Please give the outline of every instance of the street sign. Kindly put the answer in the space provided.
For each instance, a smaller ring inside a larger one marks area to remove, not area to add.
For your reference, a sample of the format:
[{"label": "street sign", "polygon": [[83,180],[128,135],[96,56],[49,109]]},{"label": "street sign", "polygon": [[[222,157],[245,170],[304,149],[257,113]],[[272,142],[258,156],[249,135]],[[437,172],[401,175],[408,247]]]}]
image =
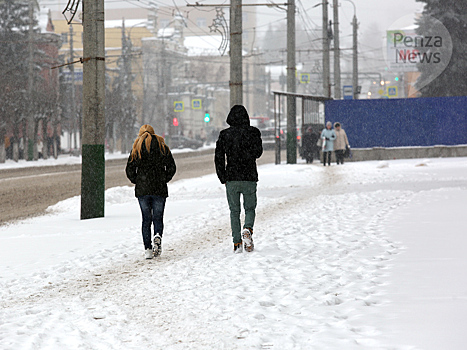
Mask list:
[{"label": "street sign", "polygon": [[387,89],[388,94],[387,92],[389,98],[394,98],[398,97],[398,87],[396,86],[388,86]]},{"label": "street sign", "polygon": [[183,112],[184,110],[184,102],[182,101],[174,101],[174,112]]},{"label": "street sign", "polygon": [[192,109],[201,109],[202,107],[202,100],[200,99],[193,99],[192,102]]},{"label": "street sign", "polygon": [[344,85],[343,88],[343,96],[344,100],[353,99],[353,86],[351,85]]},{"label": "street sign", "polygon": [[[83,80],[83,71],[74,71],[74,78],[75,82],[82,82]],[[64,80],[64,82],[69,83],[73,82],[72,81],[72,73],[66,71],[62,73]]]},{"label": "street sign", "polygon": [[305,84],[310,82],[310,74],[308,73],[301,73],[300,76],[300,83],[305,83]]}]

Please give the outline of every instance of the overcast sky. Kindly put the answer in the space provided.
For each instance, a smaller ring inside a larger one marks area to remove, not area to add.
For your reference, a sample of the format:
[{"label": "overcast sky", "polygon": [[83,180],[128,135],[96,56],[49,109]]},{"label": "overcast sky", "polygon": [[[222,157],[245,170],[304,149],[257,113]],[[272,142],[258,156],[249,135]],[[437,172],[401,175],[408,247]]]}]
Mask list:
[{"label": "overcast sky", "polygon": [[[377,27],[383,32],[390,27],[392,23],[405,16],[412,15],[422,9],[423,4],[414,0],[352,0],[356,7],[356,12],[359,24],[359,35],[361,36],[373,28]],[[313,7],[322,2],[319,0],[296,0],[297,14],[297,23],[304,23],[311,28],[321,25],[322,17],[322,13],[321,6]],[[273,25],[282,19],[285,21],[286,12],[282,9],[275,9],[262,6],[256,8],[258,21],[257,34],[260,35],[266,31],[270,23]],[[351,23],[354,12],[354,8],[350,0],[339,0],[340,8],[339,14],[340,18],[340,23],[341,41],[345,43],[345,41],[350,39],[351,32]],[[105,0],[105,8],[115,8],[148,7],[150,0]],[[174,6],[174,2],[179,6],[190,4],[197,2],[203,4],[229,4],[230,0],[153,0],[151,1],[161,6]],[[57,11],[62,11],[68,2],[68,0],[39,0],[41,6],[45,6]],[[273,0],[243,0],[242,4],[257,3],[268,3]],[[287,0],[274,0],[275,3],[285,3]],[[244,7],[244,11],[249,11],[250,7]],[[330,16],[332,16],[332,9],[329,10]],[[328,0],[330,4],[333,0]]]},{"label": "overcast sky", "polygon": [[[372,22],[380,23],[382,27],[388,26],[397,19],[405,15],[410,14],[422,8],[422,3],[411,0],[352,0],[356,6],[357,17],[362,27],[368,26]],[[304,15],[304,8],[308,18],[317,23],[321,22],[321,7],[312,8],[313,6],[322,2],[319,0],[296,0],[296,5],[299,10],[298,18]],[[281,10],[275,10],[262,6],[257,8],[260,25],[275,21],[279,18],[285,17],[285,11]],[[150,0],[105,0],[105,8],[147,7],[150,2]],[[340,15],[342,24],[350,23],[354,12],[352,3],[348,0],[339,0],[340,6]],[[57,10],[63,10],[68,2],[68,0],[39,0],[41,6],[45,6]],[[230,0],[175,0],[176,5],[181,5],[198,2],[203,4],[216,3],[216,4],[223,3],[228,4]],[[152,0],[155,3],[161,6],[173,6],[174,0]],[[268,3],[274,1],[268,0],[242,0],[243,4],[254,3]],[[274,0],[275,3],[283,3],[288,2],[285,0]],[[328,0],[331,4],[333,0]]]}]

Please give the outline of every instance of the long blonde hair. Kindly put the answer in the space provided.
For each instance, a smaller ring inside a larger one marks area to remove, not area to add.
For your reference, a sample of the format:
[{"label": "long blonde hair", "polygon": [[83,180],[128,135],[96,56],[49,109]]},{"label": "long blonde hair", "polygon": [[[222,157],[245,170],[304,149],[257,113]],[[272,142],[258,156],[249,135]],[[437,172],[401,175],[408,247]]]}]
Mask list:
[{"label": "long blonde hair", "polygon": [[161,153],[165,155],[167,151],[168,147],[165,143],[164,138],[155,134],[153,127],[151,125],[145,124],[140,129],[138,135],[133,144],[131,154],[131,162],[137,158],[141,158],[141,150],[144,141],[147,150],[150,154],[150,147],[153,135],[158,142]]}]

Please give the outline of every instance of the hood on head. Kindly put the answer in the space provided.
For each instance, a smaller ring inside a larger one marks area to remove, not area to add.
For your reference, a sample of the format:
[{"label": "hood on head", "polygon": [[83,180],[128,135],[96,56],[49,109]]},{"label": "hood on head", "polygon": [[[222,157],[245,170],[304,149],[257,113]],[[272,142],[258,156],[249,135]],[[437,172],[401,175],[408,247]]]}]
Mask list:
[{"label": "hood on head", "polygon": [[231,109],[227,117],[226,122],[231,126],[249,126],[250,124],[249,116],[247,111],[243,105],[236,105],[231,108]]}]

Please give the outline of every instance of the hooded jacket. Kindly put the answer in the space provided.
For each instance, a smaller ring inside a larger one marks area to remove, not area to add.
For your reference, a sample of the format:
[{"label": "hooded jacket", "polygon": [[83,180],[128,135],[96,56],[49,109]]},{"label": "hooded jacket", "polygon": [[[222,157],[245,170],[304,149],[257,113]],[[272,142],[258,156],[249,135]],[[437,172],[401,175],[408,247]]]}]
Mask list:
[{"label": "hooded jacket", "polygon": [[168,197],[168,191],[167,184],[175,174],[176,170],[175,162],[169,149],[167,148],[166,154],[162,154],[157,140],[154,136],[151,141],[149,154],[144,144],[141,150],[141,158],[137,158],[132,161],[130,156],[127,161],[126,172],[127,178],[135,185],[135,196],[140,197],[146,195],[156,195],[164,197]]},{"label": "hooded jacket", "polygon": [[229,113],[226,121],[230,126],[229,128],[222,130],[216,143],[215,156],[216,173],[221,183],[224,184],[229,181],[258,181],[258,176],[256,164],[256,159],[260,157],[263,153],[261,134],[258,128],[250,126],[249,116],[244,106],[239,105],[235,105]]}]

